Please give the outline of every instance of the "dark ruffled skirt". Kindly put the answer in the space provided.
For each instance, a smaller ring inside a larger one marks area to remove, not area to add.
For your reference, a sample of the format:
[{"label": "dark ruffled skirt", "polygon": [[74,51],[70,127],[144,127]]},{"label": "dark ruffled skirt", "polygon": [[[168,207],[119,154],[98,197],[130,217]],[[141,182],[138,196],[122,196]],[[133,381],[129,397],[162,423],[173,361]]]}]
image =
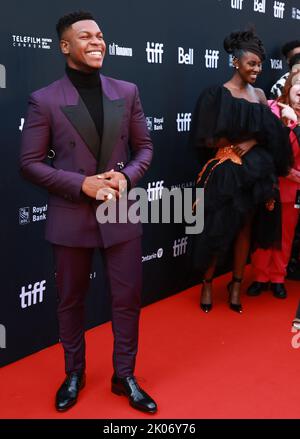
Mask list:
[{"label": "dark ruffled skirt", "polygon": [[[271,156],[264,148],[257,145],[250,150],[242,159],[242,164],[240,165],[228,160],[218,165],[212,170],[217,161],[210,162],[196,187],[204,187],[204,229],[202,233],[192,236],[192,259],[194,268],[203,272],[209,267],[213,257],[217,255],[219,264],[225,262],[225,258],[233,244],[237,235],[249,217],[253,215],[251,244],[252,250],[259,247],[265,249],[272,247],[280,248],[281,242],[281,218],[280,199],[276,174],[273,160]],[[275,202],[273,210],[268,210],[265,203],[274,198]]]}]

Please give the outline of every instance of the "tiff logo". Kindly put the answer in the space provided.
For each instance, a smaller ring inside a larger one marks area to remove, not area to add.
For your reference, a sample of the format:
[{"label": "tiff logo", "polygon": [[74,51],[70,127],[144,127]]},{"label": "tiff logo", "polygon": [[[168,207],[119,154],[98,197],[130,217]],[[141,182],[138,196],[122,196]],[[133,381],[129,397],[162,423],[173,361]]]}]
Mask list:
[{"label": "tiff logo", "polygon": [[190,131],[190,127],[192,114],[190,113],[179,113],[178,112],[176,121],[177,123],[177,131],[179,132],[183,132]]},{"label": "tiff logo", "polygon": [[4,65],[0,64],[0,88],[6,88],[6,69]]},{"label": "tiff logo", "polygon": [[38,300],[40,304],[41,303],[43,302],[44,294],[46,288],[45,286],[46,280],[42,280],[44,281],[34,283],[34,285],[30,284],[28,286],[27,292],[25,286],[23,286],[21,290],[21,294],[19,296],[21,299],[21,308],[26,308],[36,304]]},{"label": "tiff logo", "polygon": [[147,42],[147,46],[146,50],[147,56],[147,62],[150,63],[162,63],[162,56],[164,52],[163,48],[164,44],[160,43]]},{"label": "tiff logo", "polygon": [[282,60],[276,59],[270,59],[271,65],[271,69],[281,69],[283,68],[282,64]]},{"label": "tiff logo", "polygon": [[274,1],[274,17],[277,18],[283,19],[284,17],[285,3],[283,2],[278,1]]},{"label": "tiff logo", "polygon": [[5,349],[6,347],[6,329],[4,325],[0,324],[0,349]]},{"label": "tiff logo", "polygon": [[185,254],[187,249],[187,243],[188,237],[185,237],[174,241],[173,250],[173,257],[177,257]]},{"label": "tiff logo", "polygon": [[296,19],[300,20],[300,9],[299,9],[295,7],[293,7],[292,10],[292,19]]},{"label": "tiff logo", "polygon": [[206,49],[205,56],[205,67],[208,68],[218,68],[219,51],[218,50]]},{"label": "tiff logo", "polygon": [[242,10],[243,4],[243,0],[231,0],[231,8],[236,9]]},{"label": "tiff logo", "polygon": [[164,180],[150,183],[148,183],[147,193],[148,195],[148,200],[149,202],[161,199],[162,197],[162,193],[164,186],[163,187]]},{"label": "tiff logo", "polygon": [[184,48],[180,47],[178,47],[178,64],[194,65],[194,49],[190,48],[189,47],[188,53],[186,53],[184,52]]},{"label": "tiff logo", "polygon": [[254,0],[254,12],[265,13],[266,9],[266,0]]}]

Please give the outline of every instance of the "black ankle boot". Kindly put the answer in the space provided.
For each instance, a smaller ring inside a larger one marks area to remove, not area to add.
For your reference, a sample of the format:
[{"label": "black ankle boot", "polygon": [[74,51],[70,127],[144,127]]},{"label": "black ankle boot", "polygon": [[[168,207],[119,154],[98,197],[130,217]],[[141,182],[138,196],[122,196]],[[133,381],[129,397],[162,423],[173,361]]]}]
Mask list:
[{"label": "black ankle boot", "polygon": [[129,376],[122,378],[118,377],[114,374],[111,381],[111,391],[118,395],[123,395],[127,397],[130,405],[136,409],[148,413],[153,414],[157,412],[157,405],[153,399],[139,386],[134,376]]},{"label": "black ankle boot", "polygon": [[[200,308],[206,313],[210,312],[212,309],[212,303],[202,303],[200,298]],[[209,278],[211,279],[203,279],[202,282],[204,284],[211,284],[213,279],[214,278]]]},{"label": "black ankle boot", "polygon": [[68,375],[57,392],[56,397],[55,406],[58,411],[64,411],[76,404],[79,392],[85,385],[85,372],[73,372]]},{"label": "black ankle boot", "polygon": [[227,289],[229,293],[229,306],[231,310],[238,313],[242,313],[243,311],[242,305],[240,304],[238,304],[232,303],[232,297],[231,299],[232,292],[232,288],[234,283],[240,283],[242,282],[242,278],[238,278],[234,276],[233,275],[232,279],[227,286]]}]

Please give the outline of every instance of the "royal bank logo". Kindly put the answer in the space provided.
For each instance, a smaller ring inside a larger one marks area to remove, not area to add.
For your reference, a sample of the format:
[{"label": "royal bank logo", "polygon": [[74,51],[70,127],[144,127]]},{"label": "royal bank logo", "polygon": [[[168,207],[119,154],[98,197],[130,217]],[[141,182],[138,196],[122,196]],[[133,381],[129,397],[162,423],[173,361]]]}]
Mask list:
[{"label": "royal bank logo", "polygon": [[0,64],[0,88],[6,88],[6,69],[4,65]]},{"label": "royal bank logo", "polygon": [[0,324],[0,349],[5,349],[6,347],[6,329],[4,325],[2,324]]},{"label": "royal bank logo", "polygon": [[274,17],[276,18],[283,19],[284,17],[285,3],[283,2],[278,1],[274,1],[273,10],[274,8]]},{"label": "royal bank logo", "polygon": [[282,61],[281,59],[270,59],[271,67],[271,69],[279,70],[283,68]]},{"label": "royal bank logo", "polygon": [[263,13],[267,12],[266,11],[266,0],[254,0],[254,7],[253,5],[254,12]]},{"label": "royal bank logo", "polygon": [[164,117],[146,117],[146,121],[147,125],[149,131],[163,131]]},{"label": "royal bank logo", "polygon": [[174,241],[173,248],[173,257],[177,257],[186,254],[187,248],[188,237],[184,237]]},{"label": "royal bank logo", "polygon": [[35,305],[38,303],[42,303],[44,299],[44,295],[46,288],[45,283],[46,285],[46,280],[43,280],[39,282],[35,282],[32,286],[32,283],[27,286],[28,287],[22,286],[21,290],[21,294],[19,296],[21,300],[21,308],[24,309],[33,305]]},{"label": "royal bank logo", "polygon": [[190,48],[189,48],[187,52],[185,52],[184,48],[180,47],[178,47],[178,64],[193,65],[194,63],[194,49]]},{"label": "royal bank logo", "polygon": [[19,224],[22,225],[29,224],[30,222],[30,208],[28,207],[23,207],[19,209]]},{"label": "royal bank logo", "polygon": [[151,182],[148,183],[147,192],[148,197],[148,201],[150,202],[161,199],[162,197],[163,190],[164,186],[164,182],[162,179],[161,181]]},{"label": "royal bank logo", "polygon": [[47,205],[48,204],[40,206],[24,207],[19,208],[19,225],[25,225],[34,222],[34,223],[47,220],[46,219],[46,215],[48,207]]},{"label": "royal bank logo", "polygon": [[218,67],[219,54],[219,50],[208,49],[207,48],[204,56],[205,58],[205,67],[211,69],[217,69]]},{"label": "royal bank logo", "polygon": [[164,44],[161,43],[147,42],[146,52],[147,56],[147,62],[150,63],[157,63],[161,64],[163,61],[163,57],[164,49],[163,51]]},{"label": "royal bank logo", "polygon": [[245,0],[231,0],[231,8],[234,9],[242,10],[243,6],[243,1]]},{"label": "royal bank logo", "polygon": [[13,47],[24,48],[42,49],[49,50],[51,49],[52,39],[50,38],[38,37],[32,36],[16,35],[12,35],[12,43]]},{"label": "royal bank logo", "polygon": [[124,47],[118,45],[114,43],[110,44],[109,45],[109,55],[114,56],[132,57],[133,55],[133,50],[132,48]]},{"label": "royal bank logo", "polygon": [[192,113],[177,113],[177,117],[176,121],[177,125],[177,131],[180,132],[186,132],[190,131],[191,121],[192,117]]},{"label": "royal bank logo", "polygon": [[295,7],[293,7],[292,10],[292,19],[295,19],[300,20],[300,9],[299,9]]},{"label": "royal bank logo", "polygon": [[161,259],[163,256],[163,252],[164,254],[163,248],[159,248],[156,252],[154,252],[151,254],[146,256],[142,256],[142,262],[147,262],[154,259]]}]

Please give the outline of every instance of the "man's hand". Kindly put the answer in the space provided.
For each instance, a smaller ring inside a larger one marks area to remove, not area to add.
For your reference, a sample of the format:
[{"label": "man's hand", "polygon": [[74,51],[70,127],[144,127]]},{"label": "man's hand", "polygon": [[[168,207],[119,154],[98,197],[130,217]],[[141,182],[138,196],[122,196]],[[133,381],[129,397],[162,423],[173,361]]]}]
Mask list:
[{"label": "man's hand", "polygon": [[125,189],[127,185],[127,181],[125,177],[122,173],[113,170],[100,174],[88,177],[86,177],[82,185],[82,191],[88,196],[95,199],[100,200],[106,201],[107,200],[119,198],[121,194]]},{"label": "man's hand", "polygon": [[117,172],[113,170],[100,174],[99,174],[98,178],[102,178],[109,181],[109,187],[117,191],[118,191],[119,195],[120,196],[127,186],[127,181],[125,176],[121,172]]},{"label": "man's hand", "polygon": [[257,144],[257,142],[255,139],[252,139],[245,141],[238,144],[233,147],[234,152],[240,157],[241,157],[247,153],[253,146]]}]

